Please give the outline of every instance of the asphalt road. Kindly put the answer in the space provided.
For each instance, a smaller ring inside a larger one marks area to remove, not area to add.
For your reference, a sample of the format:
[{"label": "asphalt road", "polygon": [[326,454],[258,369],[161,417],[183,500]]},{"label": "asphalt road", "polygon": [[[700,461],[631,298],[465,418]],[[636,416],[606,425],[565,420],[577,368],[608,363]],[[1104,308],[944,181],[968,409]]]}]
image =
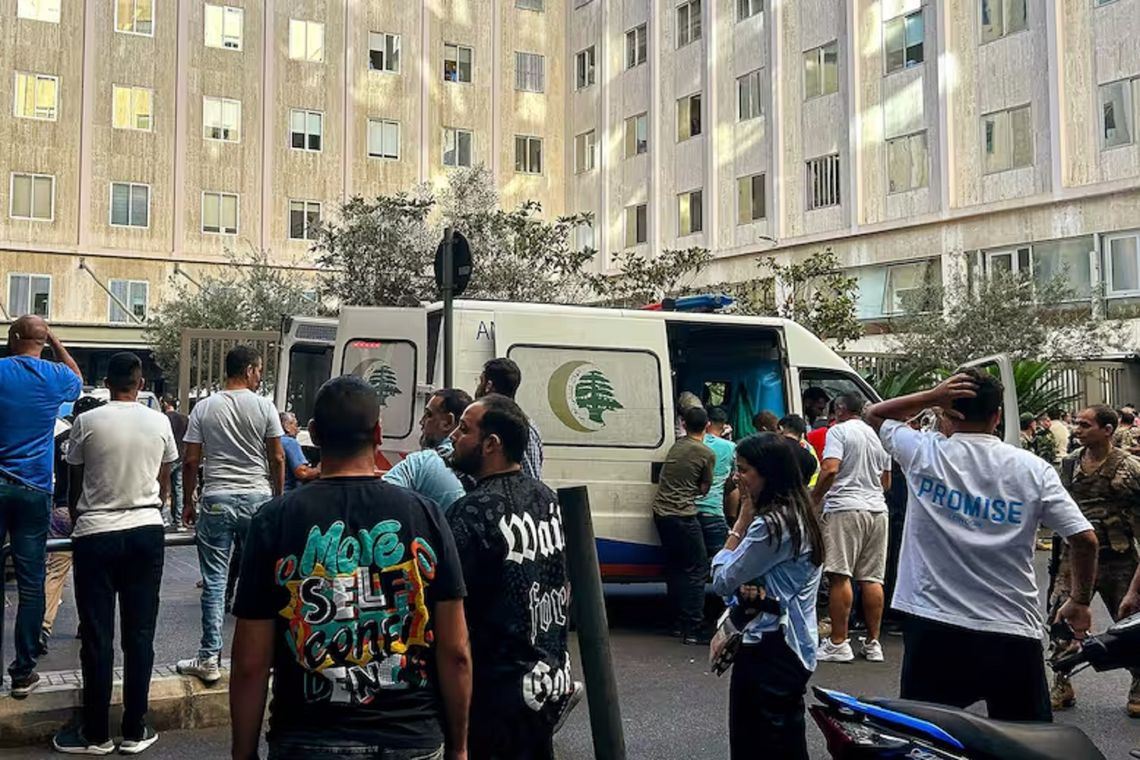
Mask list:
[{"label": "asphalt road", "polygon": [[[686,647],[659,632],[664,606],[663,586],[633,587],[607,586],[612,645],[629,758],[636,760],[698,760],[727,757],[727,680],[708,673],[706,648]],[[1140,744],[1140,721],[1127,718],[1123,709],[1129,682],[1126,673],[1099,674],[1088,672],[1076,677],[1078,706],[1057,716],[1058,721],[1080,726],[1110,759],[1127,758],[1129,749]],[[193,655],[199,634],[199,615],[195,582],[197,573],[192,549],[171,550],[164,585],[163,604],[156,647],[160,663]],[[897,694],[901,639],[888,637],[884,640],[887,662],[878,665],[860,661],[848,665],[821,664],[811,683],[869,696]],[[228,756],[228,729],[166,734],[147,756],[154,758],[210,758]],[[581,705],[555,740],[559,760],[585,760],[593,757],[586,703]],[[64,669],[78,666],[77,642],[69,634],[54,641],[51,652],[41,665],[45,669]],[[809,742],[812,758],[827,758],[822,737],[809,720]],[[69,596],[67,605],[61,610],[57,630],[64,632],[74,631],[74,609]],[[47,758],[50,751],[30,749],[0,751],[0,758]],[[9,606],[4,635],[10,656],[11,610]],[[1098,628],[1109,620],[1099,603],[1095,612]],[[14,589],[8,588],[8,597],[14,601]]]}]

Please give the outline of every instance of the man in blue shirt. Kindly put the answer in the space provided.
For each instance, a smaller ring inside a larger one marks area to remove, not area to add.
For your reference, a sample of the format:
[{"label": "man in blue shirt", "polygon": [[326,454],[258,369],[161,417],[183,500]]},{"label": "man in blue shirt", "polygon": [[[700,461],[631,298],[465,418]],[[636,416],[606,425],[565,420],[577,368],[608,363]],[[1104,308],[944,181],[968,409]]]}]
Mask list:
[{"label": "man in blue shirt", "polygon": [[[12,680],[11,693],[14,698],[25,698],[40,680],[35,668],[45,604],[46,541],[52,504],[55,424],[60,404],[77,399],[82,390],[82,376],[77,364],[39,316],[29,315],[18,318],[8,329],[9,358],[0,359],[0,544],[9,539],[16,573],[19,598],[14,635],[16,656],[8,671]],[[43,360],[40,355],[47,344],[61,363]],[[3,623],[3,605],[0,605],[0,631]]]},{"label": "man in blue shirt", "polygon": [[458,477],[447,462],[452,452],[451,432],[457,427],[463,412],[472,400],[466,392],[458,389],[440,389],[429,398],[420,422],[422,450],[411,454],[382,476],[385,481],[410,489],[427,498],[445,512],[456,501],[465,495],[466,491]]},{"label": "man in blue shirt", "polygon": [[709,420],[703,442],[712,450],[716,457],[711,485],[707,494],[697,500],[698,517],[704,538],[707,554],[710,560],[723,548],[728,534],[726,514],[736,515],[739,495],[730,479],[734,469],[735,445],[723,437],[728,419],[727,412],[721,407],[714,407],[709,410]]},{"label": "man in blue shirt", "polygon": [[296,437],[299,431],[299,426],[296,416],[291,412],[280,412],[280,419],[283,430],[285,434],[281,439],[286,461],[284,491],[290,491],[302,484],[320,478],[320,470],[310,466],[300,443]]}]

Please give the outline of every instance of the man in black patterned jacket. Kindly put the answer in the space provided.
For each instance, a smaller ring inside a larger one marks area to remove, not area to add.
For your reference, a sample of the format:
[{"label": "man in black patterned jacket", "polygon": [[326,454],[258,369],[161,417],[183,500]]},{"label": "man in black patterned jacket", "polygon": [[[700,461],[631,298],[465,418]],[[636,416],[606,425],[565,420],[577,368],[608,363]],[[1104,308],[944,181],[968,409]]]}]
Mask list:
[{"label": "man in black patterned jacket", "polygon": [[468,748],[470,760],[553,760],[553,730],[573,689],[567,646],[569,595],[561,514],[555,493],[538,480],[522,474],[520,464],[527,446],[529,421],[516,403],[504,396],[491,394],[468,406],[453,434],[452,466],[478,480],[478,486],[448,509],[449,518],[469,592],[465,604],[474,664],[474,684]]}]

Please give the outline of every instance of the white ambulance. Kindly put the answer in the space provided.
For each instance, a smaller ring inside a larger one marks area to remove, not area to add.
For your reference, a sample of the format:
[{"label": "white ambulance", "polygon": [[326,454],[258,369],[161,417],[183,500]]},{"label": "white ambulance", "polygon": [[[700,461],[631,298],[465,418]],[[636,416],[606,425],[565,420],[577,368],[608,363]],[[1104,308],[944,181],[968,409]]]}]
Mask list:
[{"label": "white ambulance", "polygon": [[[823,388],[830,397],[853,390],[877,401],[878,395],[840,356],[802,326],[788,320],[678,311],[628,310],[461,300],[455,303],[453,362],[455,386],[473,393],[486,360],[506,356],[518,363],[523,379],[516,400],[539,428],[544,442],[544,481],[552,487],[587,485],[603,576],[615,582],[660,578],[663,562],[650,508],[661,464],[676,435],[675,401],[682,392],[693,392],[709,406],[724,406],[733,422],[767,409],[778,416],[802,412],[801,395],[809,387]],[[341,310],[331,354],[331,373],[361,375],[378,389],[383,403],[383,455],[391,465],[419,447],[418,421],[428,395],[443,384],[442,305],[419,308],[346,307]],[[283,336],[281,365],[286,393],[277,399],[280,409],[308,403],[298,414],[306,417],[321,374],[312,367],[329,349],[328,321],[320,321],[320,343]],[[291,328],[311,335],[317,329],[295,321]]]}]

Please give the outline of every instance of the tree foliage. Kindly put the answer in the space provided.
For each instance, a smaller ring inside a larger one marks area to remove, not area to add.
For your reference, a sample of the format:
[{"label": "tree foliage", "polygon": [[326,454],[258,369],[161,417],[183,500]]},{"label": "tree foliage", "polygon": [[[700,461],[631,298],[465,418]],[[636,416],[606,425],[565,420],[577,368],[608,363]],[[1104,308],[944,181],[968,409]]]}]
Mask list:
[{"label": "tree foliage", "polygon": [[315,281],[297,270],[271,264],[267,251],[254,250],[244,253],[226,252],[228,263],[221,272],[204,274],[194,282],[178,274],[172,275],[171,284],[175,293],[151,312],[144,336],[153,348],[156,361],[168,382],[176,383],[178,376],[182,329],[189,328],[238,330],[278,330],[283,317],[289,315],[312,315],[318,312],[318,304],[312,297]]},{"label": "tree foliage", "polygon": [[481,165],[451,172],[447,187],[436,196],[424,185],[414,191],[370,200],[355,198],[342,206],[338,218],[323,223],[313,248],[324,272],[322,287],[324,296],[345,305],[413,305],[438,298],[432,270],[436,249],[447,226],[464,234],[472,250],[474,273],[463,297],[475,299],[578,303],[589,298],[592,281],[586,267],[596,254],[593,249],[575,250],[572,245],[574,228],[591,220],[585,213],[549,221],[541,218],[541,204],[529,200],[513,210],[501,209],[491,173]]},{"label": "tree foliage", "polygon": [[[1071,289],[1062,277],[1047,283],[1036,283],[1031,278],[998,271],[978,280],[974,288],[928,285],[903,303],[910,315],[900,320],[892,339],[895,351],[904,357],[907,366],[923,370],[949,371],[972,359],[1004,353],[1016,361],[1035,359],[1074,360],[1090,358],[1119,343],[1121,332],[1120,322],[1095,318],[1088,302],[1073,302]],[[944,304],[942,309],[916,307],[913,298],[925,304]]]},{"label": "tree foliage", "polygon": [[760,304],[762,308],[770,308],[767,315],[785,318],[799,323],[821,339],[829,341],[840,350],[849,342],[862,336],[863,328],[857,317],[858,284],[856,279],[843,272],[836,254],[828,248],[809,255],[801,261],[781,264],[773,257],[761,257],[758,261],[760,268],[767,271],[774,280],[774,294],[770,304]]},{"label": "tree foliage", "polygon": [[623,251],[614,255],[617,274],[597,276],[594,282],[594,290],[600,294],[604,302],[616,306],[634,308],[659,301],[666,297],[681,295],[692,291],[691,284],[693,279],[708,266],[712,259],[711,251],[701,247],[692,247],[685,249],[666,249],[657,258],[635,251]]}]

